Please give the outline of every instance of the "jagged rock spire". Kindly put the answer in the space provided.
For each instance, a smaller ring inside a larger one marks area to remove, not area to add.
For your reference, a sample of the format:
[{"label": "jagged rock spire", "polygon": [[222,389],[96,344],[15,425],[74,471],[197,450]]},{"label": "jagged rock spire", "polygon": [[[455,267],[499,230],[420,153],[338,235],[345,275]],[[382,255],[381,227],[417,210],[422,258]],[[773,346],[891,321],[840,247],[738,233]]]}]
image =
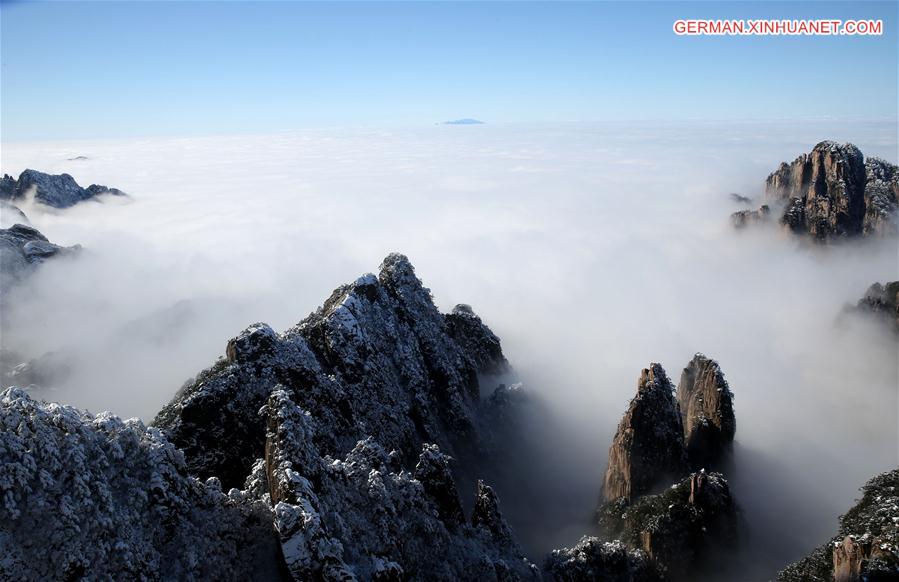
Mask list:
[{"label": "jagged rock spire", "polygon": [[277,384],[328,427],[319,434],[320,445],[330,454],[342,455],[375,430],[381,444],[414,464],[423,443],[438,444],[440,450],[459,458],[462,450],[477,451],[481,440],[476,424],[480,395],[479,375],[497,372],[505,363],[499,340],[474,314],[440,314],[407,257],[394,253],[384,259],[377,276],[368,274],[336,289],[318,310],[281,335],[262,323],[254,324],[227,343],[226,358],[197,375],[154,420],[184,451],[191,470],[202,477],[218,476],[226,488],[242,484],[265,444],[265,425],[257,414]]},{"label": "jagged rock spire", "polygon": [[493,438],[482,419],[479,378],[505,363],[498,339],[473,313],[440,314],[407,257],[393,253],[384,260],[377,276],[368,274],[337,288],[318,310],[280,335],[264,324],[255,324],[227,343],[226,356],[186,385],[154,421],[184,452],[189,469],[202,477],[217,476],[225,488],[244,484],[270,501],[286,570],[296,580],[333,579],[482,578],[502,571],[507,578],[530,579],[536,575],[499,512],[496,496],[489,487],[480,486],[472,522],[466,522],[446,453],[465,462],[483,459]]},{"label": "jagged rock spire", "polygon": [[432,498],[437,506],[440,517],[449,524],[458,524],[464,522],[464,515],[454,478],[450,469],[450,457],[441,453],[437,445],[424,444],[413,474],[422,484],[426,493]]},{"label": "jagged rock spire", "polygon": [[684,428],[684,436],[687,456],[690,464],[694,469],[707,468],[717,468],[731,449],[736,429],[736,423],[733,406],[733,395],[717,362],[701,354],[696,354],[687,367],[683,370],[677,391],[677,398]]},{"label": "jagged rock spire", "polygon": [[641,372],[636,396],[631,400],[627,411],[619,424],[609,452],[609,462],[603,482],[603,496],[606,501],[612,501],[622,498],[631,499],[646,493],[667,480],[681,476],[686,470],[683,427],[673,387],[661,365],[655,362]]},{"label": "jagged rock spire", "polygon": [[478,479],[475,504],[471,521],[473,526],[484,529],[489,532],[493,539],[502,545],[514,544],[514,536],[509,526],[500,512],[498,499],[493,489],[482,481]]},{"label": "jagged rock spire", "polygon": [[770,202],[786,207],[780,221],[794,233],[807,234],[819,242],[834,238],[862,235],[890,235],[896,233],[896,211],[899,194],[899,171],[895,166],[877,158],[871,158],[866,162],[861,151],[851,143],[841,144],[831,141],[825,141],[816,145],[810,153],[801,155],[790,164],[783,163],[766,179],[766,195]]}]

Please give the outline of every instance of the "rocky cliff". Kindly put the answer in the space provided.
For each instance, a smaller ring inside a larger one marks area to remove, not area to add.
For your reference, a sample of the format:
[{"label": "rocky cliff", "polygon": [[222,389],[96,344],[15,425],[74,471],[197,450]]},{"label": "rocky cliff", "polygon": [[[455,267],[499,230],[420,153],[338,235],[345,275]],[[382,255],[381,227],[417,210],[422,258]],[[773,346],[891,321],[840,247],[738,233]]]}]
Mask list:
[{"label": "rocky cliff", "polygon": [[237,488],[224,495],[216,479],[202,483],[190,476],[182,454],[155,429],[145,427],[135,419],[124,421],[106,412],[95,417],[66,406],[36,402],[21,389],[11,388],[0,393],[0,546],[0,580],[148,579],[276,579],[278,545],[267,504],[252,500]]},{"label": "rocky cliff", "polygon": [[731,222],[734,227],[740,229],[753,225],[765,223],[770,220],[771,210],[768,204],[762,206],[757,210],[743,210],[735,212],[731,214]]},{"label": "rocky cliff", "polygon": [[659,494],[644,496],[630,503],[623,499],[603,505],[597,516],[606,536],[621,540],[630,547],[640,550],[672,579],[688,579],[711,556],[723,549],[734,549],[738,538],[737,509],[728,484],[722,474],[699,471],[679,480]]},{"label": "rocky cliff", "polygon": [[268,423],[265,457],[257,463],[251,481],[260,483],[261,497],[270,501],[287,571],[293,580],[455,580],[459,579],[498,580],[538,579],[539,571],[525,559],[503,517],[496,496],[489,487],[480,482],[471,519],[466,521],[449,463],[451,459],[435,445],[424,444],[412,471],[407,471],[397,450],[386,451],[373,436],[358,442],[345,456],[335,459],[322,453],[315,443],[327,426],[295,403],[288,391],[279,386],[271,395],[263,413]]},{"label": "rocky cliff", "polygon": [[864,496],[839,521],[839,528],[836,536],[815,550],[807,557],[779,572],[778,582],[875,582],[899,579],[899,509],[899,469],[895,469],[872,478],[862,489]]},{"label": "rocky cliff", "polygon": [[[861,151],[853,144],[825,141],[816,145],[810,153],[801,155],[790,164],[783,163],[767,177],[765,191],[769,205],[782,211],[780,222],[790,231],[823,242],[851,237],[892,236],[897,233],[897,201],[899,197],[899,170],[896,166],[878,158],[865,159]],[[731,216],[736,227],[759,221],[767,213],[743,211]]]},{"label": "rocky cliff", "polygon": [[687,367],[683,370],[677,390],[677,398],[684,429],[684,439],[687,457],[692,469],[717,468],[729,456],[736,431],[736,423],[733,405],[733,395],[717,362],[701,354],[696,354]]},{"label": "rocky cliff", "polygon": [[255,324],[227,343],[226,356],[187,385],[154,421],[185,454],[189,469],[203,478],[216,476],[229,488],[247,480],[265,481],[288,570],[296,580],[323,576],[401,579],[510,578],[536,577],[538,571],[524,558],[500,512],[497,496],[488,485],[479,482],[470,519],[465,519],[450,465],[450,454],[472,468],[491,455],[498,406],[514,406],[514,400],[498,396],[481,403],[481,379],[508,369],[498,338],[464,305],[447,316],[439,312],[406,257],[396,254],[386,257],[377,276],[367,275],[337,289],[318,311],[280,335],[264,324]]},{"label": "rocky cliff", "polygon": [[[264,324],[255,324],[227,343],[226,356],[187,385],[155,420],[185,452],[189,466],[201,477],[217,476],[228,486],[242,483],[257,458],[261,458],[266,436],[265,424],[257,413],[277,384],[283,387],[294,400],[327,428],[317,438],[322,454],[345,455],[360,440],[374,434],[385,449],[394,450],[407,462],[417,458],[424,443],[437,444],[446,453],[467,458],[478,457],[489,444],[489,431],[479,428],[480,377],[506,365],[495,335],[471,313],[444,315],[438,311],[405,256],[393,254],[385,259],[378,276],[366,275],[337,289],[319,310],[280,335]],[[464,342],[457,342],[451,333],[462,334],[464,321]]]},{"label": "rocky cliff", "polygon": [[48,206],[61,209],[70,207],[81,202],[95,198],[101,195],[123,196],[126,194],[120,190],[101,185],[93,184],[85,188],[79,186],[72,176],[68,174],[53,175],[29,169],[25,169],[17,180],[6,174],[0,181],[0,199],[11,201],[21,200],[33,195],[36,202]]},{"label": "rocky cliff", "polygon": [[609,463],[604,477],[602,495],[606,501],[613,501],[623,498],[629,500],[647,493],[684,473],[687,465],[684,446],[683,426],[674,392],[674,388],[661,365],[654,363],[648,368],[643,370],[638,381],[637,394],[630,402],[628,408],[619,424],[609,451]]},{"label": "rocky cliff", "polygon": [[899,280],[882,284],[874,283],[867,289],[864,295],[850,311],[859,314],[871,316],[883,322],[892,329],[895,333],[899,334]]},{"label": "rocky cliff", "polygon": [[494,388],[495,375],[510,372],[498,338],[466,305],[440,314],[406,257],[394,253],[383,261],[377,275],[366,275],[335,290],[321,308],[282,334],[259,322],[227,342],[224,358],[187,383],[148,427],[104,413],[96,417],[66,407],[36,403],[22,389],[12,388],[2,394],[0,449],[0,544],[11,549],[0,558],[0,578],[29,579],[88,577],[334,580],[562,580],[655,581],[690,573],[712,548],[732,540],[734,507],[726,481],[719,474],[689,473],[687,438],[709,417],[720,421],[727,385],[715,362],[697,354],[681,381],[689,428],[686,433],[674,387],[658,363],[644,370],[614,444],[605,489],[614,501],[602,506],[600,521],[619,541],[585,537],[576,546],[552,551],[540,570],[523,555],[496,491],[480,477],[497,464],[509,467],[523,480],[540,467],[528,460],[525,413],[543,415],[518,386]]},{"label": "rocky cliff", "polygon": [[[720,466],[728,458],[736,429],[732,393],[717,362],[697,353],[684,370],[675,396],[675,390],[660,364],[653,364],[641,373],[637,395],[630,403],[613,439],[603,485],[602,498],[595,515],[605,537],[622,541],[629,547],[643,552],[660,571],[675,579],[690,579],[709,557],[722,548],[733,548],[737,538],[737,509],[724,476],[719,473],[707,473],[704,467]],[[690,466],[700,470],[690,474]]]},{"label": "rocky cliff", "polygon": [[80,247],[63,247],[49,242],[47,238],[35,228],[21,224],[15,224],[9,229],[0,229],[0,290],[5,294],[11,286],[26,276],[35,268],[44,261],[54,256],[69,254],[75,251]]}]

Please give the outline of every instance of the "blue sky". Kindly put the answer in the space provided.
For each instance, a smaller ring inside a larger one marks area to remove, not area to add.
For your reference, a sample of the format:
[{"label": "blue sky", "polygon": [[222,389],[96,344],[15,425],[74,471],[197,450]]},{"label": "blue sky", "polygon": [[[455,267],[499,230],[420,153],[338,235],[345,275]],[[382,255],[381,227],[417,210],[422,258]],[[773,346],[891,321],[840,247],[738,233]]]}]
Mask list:
[{"label": "blue sky", "polygon": [[[2,61],[0,107],[2,141],[268,132],[312,127],[422,125],[460,117],[475,117],[493,123],[532,123],[581,121],[787,118],[833,116],[892,117],[897,113],[897,3],[660,2],[528,3],[469,3],[67,2],[39,3],[2,3]],[[677,37],[670,28],[676,18],[883,18],[886,33],[880,37]]]}]

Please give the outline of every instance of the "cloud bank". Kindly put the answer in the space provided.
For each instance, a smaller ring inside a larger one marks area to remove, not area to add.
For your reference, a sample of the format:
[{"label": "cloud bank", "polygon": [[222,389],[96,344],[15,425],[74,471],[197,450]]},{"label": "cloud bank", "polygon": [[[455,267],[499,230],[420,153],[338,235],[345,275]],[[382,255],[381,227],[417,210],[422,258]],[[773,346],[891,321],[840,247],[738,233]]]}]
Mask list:
[{"label": "cloud bank", "polygon": [[640,368],[659,360],[674,380],[695,351],[718,359],[735,394],[738,449],[732,483],[753,535],[746,562],[767,573],[827,538],[867,477],[897,464],[897,351],[892,338],[871,322],[835,322],[843,304],[857,300],[871,282],[899,279],[896,241],[822,249],[808,248],[774,230],[732,232],[726,217],[737,208],[728,193],[759,197],[768,172],[825,139],[854,142],[864,153],[896,162],[896,123],[818,121],[801,123],[524,126],[488,125],[471,134],[443,126],[390,130],[326,130],[258,136],[41,144],[3,144],[2,171],[16,175],[28,167],[122,188],[132,199],[84,203],[61,213],[23,206],[32,223],[57,244],[85,246],[78,259],[48,262],[8,299],[13,307],[2,312],[3,345],[33,358],[52,351],[70,354],[71,374],[57,384],[53,399],[87,408],[150,419],[185,380],[222,355],[227,339],[257,320],[283,330],[316,308],[337,285],[374,269],[390,250],[407,253],[443,310],[468,302],[503,340],[506,354],[529,389],[545,397],[576,430],[572,451],[572,515],[583,513],[583,523],[547,527],[540,535],[524,532],[531,547],[574,543],[590,517],[615,426],[634,392]]}]

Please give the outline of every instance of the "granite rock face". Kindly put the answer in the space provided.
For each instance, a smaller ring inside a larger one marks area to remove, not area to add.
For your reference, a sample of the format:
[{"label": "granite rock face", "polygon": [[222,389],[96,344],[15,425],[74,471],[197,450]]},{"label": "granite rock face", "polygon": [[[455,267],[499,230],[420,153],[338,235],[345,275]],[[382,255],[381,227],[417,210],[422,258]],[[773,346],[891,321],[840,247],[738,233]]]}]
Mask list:
[{"label": "granite rock face", "polygon": [[721,474],[701,471],[683,478],[660,494],[645,496],[629,504],[623,500],[605,505],[597,516],[607,535],[618,538],[630,547],[639,549],[674,579],[687,579],[703,561],[721,549],[734,548],[738,538],[737,508],[727,482]]},{"label": "granite rock face", "polygon": [[895,234],[895,213],[899,188],[895,166],[874,157],[866,162],[861,151],[854,145],[826,141],[817,144],[809,154],[804,154],[789,165],[783,164],[766,180],[766,195],[769,200],[787,203],[782,223],[795,233],[806,234],[819,241],[856,236]]},{"label": "granite rock face", "polygon": [[288,391],[278,386],[262,411],[268,420],[268,435],[264,459],[258,462],[248,481],[248,489],[262,490],[272,506],[286,569],[293,580],[455,580],[459,579],[498,580],[538,579],[538,570],[525,559],[500,514],[495,496],[486,486],[480,485],[471,525],[465,522],[452,477],[448,470],[449,459],[433,445],[424,445],[414,474],[403,469],[400,457],[395,451],[387,452],[372,436],[358,442],[344,457],[336,460],[323,455],[316,445],[317,434],[325,428],[313,415],[296,405]]},{"label": "granite rock face", "polygon": [[11,176],[4,174],[0,180],[0,199],[5,200],[10,200],[15,198],[16,186],[16,179]]},{"label": "granite rock face", "polygon": [[641,372],[636,395],[631,401],[625,414],[619,424],[609,451],[609,463],[603,480],[603,496],[606,501],[614,501],[622,498],[630,500],[650,492],[671,479],[678,478],[686,471],[687,463],[684,445],[684,430],[673,387],[661,365],[655,362]]},{"label": "granite rock face", "polygon": [[277,542],[268,506],[235,489],[224,495],[216,479],[203,483],[189,475],[182,455],[158,430],[147,428],[136,419],[124,421],[108,413],[92,416],[69,407],[37,402],[21,389],[10,388],[0,393],[0,501],[0,580],[129,579],[277,579]]},{"label": "granite rock face", "polygon": [[[768,206],[782,210],[780,223],[791,232],[821,242],[856,237],[893,236],[897,234],[897,208],[899,204],[899,170],[896,166],[878,158],[865,159],[861,151],[853,144],[825,141],[816,145],[810,153],[801,155],[790,164],[783,163],[767,177],[765,190]],[[762,222],[767,213],[760,210],[738,212],[731,216],[734,226],[742,227],[754,222]]]},{"label": "granite rock face", "polygon": [[733,405],[733,395],[717,362],[701,354],[696,354],[687,367],[683,370],[677,391],[677,398],[684,428],[684,438],[687,456],[690,466],[695,469],[710,468],[718,468],[731,451],[736,429],[736,423]]},{"label": "granite rock face", "polygon": [[480,379],[508,368],[498,339],[469,308],[459,307],[447,316],[439,312],[406,257],[394,253],[383,261],[378,276],[367,275],[337,289],[320,309],[281,335],[259,322],[228,342],[225,357],[187,384],[154,421],[185,454],[187,467],[202,478],[217,477],[227,487],[244,484],[271,503],[286,569],[294,579],[530,579],[540,574],[524,557],[500,511],[498,497],[488,485],[478,482],[472,516],[466,521],[448,454],[463,461],[469,470],[493,454],[493,431],[501,428],[503,418],[513,417],[517,399],[502,397],[509,389],[501,388],[482,403]]},{"label": "granite rock face", "polygon": [[735,212],[731,214],[731,223],[735,228],[740,229],[750,226],[769,222],[771,217],[770,207],[766,204],[761,206],[758,210],[743,210]]},{"label": "granite rock face", "polygon": [[447,332],[466,352],[470,356],[481,373],[497,375],[509,372],[509,365],[502,352],[500,340],[481,320],[468,305],[460,304],[455,307],[450,314],[445,315]]},{"label": "granite rock face", "polygon": [[54,256],[69,254],[76,251],[81,247],[63,247],[49,242],[47,238],[35,228],[21,224],[15,224],[9,229],[0,229],[0,289],[5,293],[13,285],[25,277],[39,265],[46,260]]},{"label": "granite rock face", "polygon": [[896,209],[899,198],[899,167],[878,158],[868,158],[865,166],[866,174],[865,197],[865,214],[861,233],[866,236],[880,236],[895,235],[897,231]]},{"label": "granite rock face", "polygon": [[777,578],[779,582],[831,581],[842,582],[875,582],[899,579],[899,468],[871,478],[862,489],[864,495],[847,513],[840,517],[837,535],[805,558],[781,571]]},{"label": "granite rock face", "polygon": [[32,194],[36,202],[55,208],[62,209],[67,208],[84,201],[96,198],[101,195],[124,196],[125,193],[117,189],[95,184],[91,185],[86,188],[79,186],[72,176],[68,174],[53,175],[29,169],[22,172],[17,180],[5,174],[0,182],[0,198],[10,201],[25,199]]},{"label": "granite rock face", "polygon": [[884,322],[899,335],[899,280],[882,284],[876,282],[868,288],[863,297],[851,311],[872,316]]},{"label": "granite rock face", "polygon": [[329,428],[318,436],[320,450],[337,458],[346,454],[358,441],[374,434],[383,448],[394,450],[408,463],[417,462],[423,443],[434,444],[453,457],[468,459],[481,455],[490,441],[488,431],[479,431],[479,374],[506,365],[494,335],[483,324],[466,316],[470,334],[462,344],[449,333],[448,317],[438,311],[405,256],[396,254],[386,257],[378,276],[366,275],[337,289],[319,310],[280,335],[264,324],[255,324],[228,343],[227,356],[186,385],[155,420],[185,452],[190,468],[201,477],[217,476],[228,486],[242,483],[265,444],[265,426],[257,413],[277,384],[283,386],[301,406]]},{"label": "granite rock face", "polygon": [[[707,473],[704,467],[720,466],[729,454],[736,429],[732,394],[717,362],[697,353],[684,370],[675,396],[674,389],[659,363],[642,372],[637,395],[632,401],[619,426],[610,449],[602,495],[596,518],[606,538],[621,541],[628,547],[639,550],[669,578],[688,581],[718,549],[735,547],[737,539],[737,509],[724,476],[719,473]],[[691,467],[702,470],[690,474]]]}]

